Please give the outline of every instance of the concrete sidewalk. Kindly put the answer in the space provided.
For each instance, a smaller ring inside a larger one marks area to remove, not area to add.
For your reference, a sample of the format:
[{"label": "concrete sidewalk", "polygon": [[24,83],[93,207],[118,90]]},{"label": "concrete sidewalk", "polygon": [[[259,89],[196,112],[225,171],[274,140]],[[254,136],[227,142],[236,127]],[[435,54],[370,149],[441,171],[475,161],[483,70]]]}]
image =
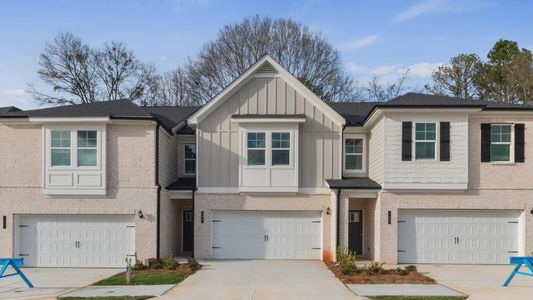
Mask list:
[{"label": "concrete sidewalk", "polygon": [[[16,276],[0,279],[0,299],[54,299],[60,295],[80,288],[123,271],[122,269],[63,268],[22,268],[22,270],[36,288],[28,288],[20,277]],[[15,272],[11,269],[8,269],[7,273]]]},{"label": "concrete sidewalk", "polygon": [[441,285],[439,284],[347,284],[348,288],[358,295],[363,296],[466,296],[459,292]]},{"label": "concrete sidewalk", "polygon": [[159,296],[163,294],[176,285],[170,284],[172,285],[141,285],[119,286],[89,286],[61,295],[63,297],[93,297],[126,296]]}]

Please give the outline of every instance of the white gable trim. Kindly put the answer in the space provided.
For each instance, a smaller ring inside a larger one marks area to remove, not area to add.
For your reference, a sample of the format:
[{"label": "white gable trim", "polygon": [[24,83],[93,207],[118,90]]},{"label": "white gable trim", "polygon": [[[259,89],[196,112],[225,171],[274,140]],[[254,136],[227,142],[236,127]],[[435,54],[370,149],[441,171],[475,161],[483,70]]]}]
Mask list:
[{"label": "white gable trim", "polygon": [[195,126],[219,106],[228,98],[233,94],[233,91],[241,87],[253,77],[252,75],[255,72],[266,63],[270,63],[279,73],[279,76],[289,83],[300,93],[307,99],[312,102],[318,108],[329,118],[338,125],[342,127],[346,123],[345,119],[326,103],[311,91],[295,77],[287,71],[273,59],[269,55],[265,55],[248,69],[248,70],[235,80],[217,95],[208,103],[198,110],[192,115],[187,120],[189,124]]}]

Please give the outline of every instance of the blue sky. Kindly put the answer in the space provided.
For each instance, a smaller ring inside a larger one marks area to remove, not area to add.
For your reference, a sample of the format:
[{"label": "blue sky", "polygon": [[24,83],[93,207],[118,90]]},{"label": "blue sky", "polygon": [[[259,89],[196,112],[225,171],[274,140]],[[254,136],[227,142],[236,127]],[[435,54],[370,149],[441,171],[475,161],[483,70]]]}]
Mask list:
[{"label": "blue sky", "polygon": [[345,68],[356,79],[363,82],[375,75],[386,81],[393,80],[406,69],[410,69],[409,86],[420,89],[429,80],[431,71],[438,64],[447,62],[451,56],[461,53],[476,53],[483,58],[497,39],[504,38],[517,41],[520,47],[533,48],[533,1],[428,0],[400,1],[371,0],[365,1],[336,1],[330,0],[272,1],[172,0],[35,0],[4,1],[0,0],[0,106],[14,105],[24,109],[38,107],[24,90],[30,82],[42,88],[36,73],[38,66],[38,57],[46,41],[51,39],[60,31],[70,31],[79,36],[89,45],[97,47],[110,40],[124,41],[141,60],[155,63],[161,71],[171,70],[184,61],[187,56],[193,56],[204,43],[214,38],[217,32],[224,24],[241,21],[244,17],[256,14],[278,18],[290,18],[308,25],[312,30],[322,32],[336,48],[340,50]]}]

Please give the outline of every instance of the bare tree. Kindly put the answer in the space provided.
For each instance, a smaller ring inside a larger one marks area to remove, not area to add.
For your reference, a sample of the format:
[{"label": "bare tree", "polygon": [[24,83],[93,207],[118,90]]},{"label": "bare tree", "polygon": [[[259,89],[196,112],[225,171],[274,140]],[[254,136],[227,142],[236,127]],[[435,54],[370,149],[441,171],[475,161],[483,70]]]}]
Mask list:
[{"label": "bare tree", "polygon": [[406,90],[405,83],[408,76],[409,70],[405,70],[395,82],[389,83],[382,82],[378,77],[374,77],[370,80],[368,82],[364,88],[366,95],[366,99],[370,101],[376,101],[381,102],[389,100],[397,97],[401,94]]},{"label": "bare tree", "polygon": [[128,50],[124,44],[119,42],[110,42],[101,49],[92,49],[71,33],[60,33],[52,42],[48,42],[39,60],[40,69],[38,71],[39,76],[46,85],[50,86],[53,92],[52,94],[39,91],[30,84],[28,91],[33,94],[36,100],[41,103],[62,105],[63,104],[88,103],[105,100],[125,99],[142,102],[144,98],[152,96],[147,94],[155,79],[155,67],[149,64],[142,63],[137,59],[132,51]]},{"label": "bare tree", "polygon": [[506,81],[511,83],[514,85],[513,90],[515,91],[516,97],[521,102],[533,102],[533,60],[532,53],[528,50],[522,48],[522,51],[516,54],[513,58],[512,63],[508,67],[506,74]]},{"label": "bare tree", "polygon": [[439,66],[432,74],[432,85],[426,85],[425,89],[432,94],[445,95],[470,99],[479,97],[480,89],[480,75],[483,67],[480,58],[475,54],[459,54],[459,55],[452,57],[449,64]]},{"label": "bare tree", "polygon": [[265,54],[269,54],[287,70],[323,99],[331,101],[342,100],[352,100],[355,92],[355,86],[353,81],[343,70],[339,52],[335,50],[323,35],[311,31],[308,27],[289,19],[273,19],[266,17],[256,16],[244,19],[241,23],[226,25],[219,33],[215,40],[206,44],[194,59],[189,59],[183,70],[186,74],[186,83],[178,87],[187,89],[186,94],[199,104],[203,104],[219,92]]}]

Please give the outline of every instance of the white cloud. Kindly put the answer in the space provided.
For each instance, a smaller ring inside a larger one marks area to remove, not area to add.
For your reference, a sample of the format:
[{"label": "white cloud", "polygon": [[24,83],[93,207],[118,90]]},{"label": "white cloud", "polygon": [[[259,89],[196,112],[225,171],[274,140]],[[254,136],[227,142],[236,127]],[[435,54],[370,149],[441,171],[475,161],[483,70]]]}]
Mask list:
[{"label": "white cloud", "polygon": [[403,21],[411,19],[425,14],[438,12],[444,9],[446,1],[442,0],[431,0],[419,2],[396,15],[395,19],[399,21]]},{"label": "white cloud", "polygon": [[422,77],[428,77],[432,75],[432,72],[439,66],[443,64],[441,63],[433,63],[421,62],[423,63],[418,63],[410,65],[407,69],[409,69],[409,73],[407,73],[411,76]]},{"label": "white cloud", "polygon": [[344,48],[355,50],[356,49],[360,49],[376,43],[379,39],[379,35],[371,35],[346,43],[345,47]]},{"label": "white cloud", "polygon": [[372,69],[371,69],[370,73],[373,75],[379,76],[392,74],[399,73],[397,74],[401,73],[402,68],[399,67],[395,65],[391,65],[387,66],[379,66]]},{"label": "white cloud", "polygon": [[31,95],[30,95],[23,89],[12,89],[14,90],[0,91],[0,98],[2,98],[4,103],[12,103],[8,105],[10,105],[27,104],[31,102]]},{"label": "white cloud", "polygon": [[347,69],[355,73],[362,73],[366,71],[370,75],[379,77],[388,76],[397,76],[403,74],[408,71],[408,77],[420,77],[422,78],[431,76],[434,69],[443,64],[439,63],[420,62],[408,66],[392,65],[384,65],[371,68],[367,68],[363,66],[356,65],[351,63],[347,64]]},{"label": "white cloud", "polygon": [[357,73],[365,71],[366,69],[365,67],[358,65],[354,63],[348,63],[347,65],[347,69],[352,72]]}]

